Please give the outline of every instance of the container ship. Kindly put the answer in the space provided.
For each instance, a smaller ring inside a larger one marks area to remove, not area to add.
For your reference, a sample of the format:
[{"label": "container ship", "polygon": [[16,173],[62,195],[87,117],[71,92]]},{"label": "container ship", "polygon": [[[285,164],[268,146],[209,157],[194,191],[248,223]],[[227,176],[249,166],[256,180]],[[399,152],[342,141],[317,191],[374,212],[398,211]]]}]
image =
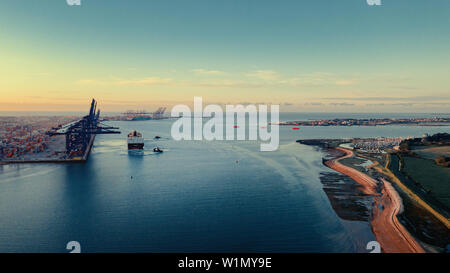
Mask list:
[{"label": "container ship", "polygon": [[141,133],[136,131],[131,131],[128,135],[127,143],[128,145],[128,149],[131,150],[139,149],[143,149],[144,145],[144,140]]}]

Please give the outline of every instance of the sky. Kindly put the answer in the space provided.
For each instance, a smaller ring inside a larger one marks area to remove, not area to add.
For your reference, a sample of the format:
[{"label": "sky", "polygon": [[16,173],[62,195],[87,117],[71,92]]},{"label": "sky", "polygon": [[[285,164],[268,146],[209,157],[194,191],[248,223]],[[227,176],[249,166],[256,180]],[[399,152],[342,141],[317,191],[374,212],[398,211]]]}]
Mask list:
[{"label": "sky", "polygon": [[102,111],[122,111],[130,109],[153,110],[160,106],[170,107],[177,104],[192,105],[194,96],[202,96],[205,104],[279,104],[282,112],[417,112],[448,113],[450,108],[450,0],[382,0],[382,6],[369,6],[365,0],[163,0],[81,0],[81,6],[69,6],[65,0],[1,0],[0,11],[0,111],[79,111],[87,109],[92,98],[96,98]]}]

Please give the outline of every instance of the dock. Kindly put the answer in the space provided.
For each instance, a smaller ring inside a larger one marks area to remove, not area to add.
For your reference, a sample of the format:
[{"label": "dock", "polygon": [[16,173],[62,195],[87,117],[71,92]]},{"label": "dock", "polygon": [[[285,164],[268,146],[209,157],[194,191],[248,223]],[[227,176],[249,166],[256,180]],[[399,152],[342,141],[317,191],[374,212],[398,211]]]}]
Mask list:
[{"label": "dock", "polygon": [[47,132],[47,135],[52,136],[65,136],[66,155],[65,158],[47,158],[25,159],[0,159],[0,164],[14,164],[37,163],[82,163],[87,161],[88,159],[97,134],[120,134],[119,128],[102,125],[100,121],[100,110],[96,110],[97,106],[97,102],[93,99],[92,100],[90,110],[88,115],[80,119],[64,125],[60,125]]}]

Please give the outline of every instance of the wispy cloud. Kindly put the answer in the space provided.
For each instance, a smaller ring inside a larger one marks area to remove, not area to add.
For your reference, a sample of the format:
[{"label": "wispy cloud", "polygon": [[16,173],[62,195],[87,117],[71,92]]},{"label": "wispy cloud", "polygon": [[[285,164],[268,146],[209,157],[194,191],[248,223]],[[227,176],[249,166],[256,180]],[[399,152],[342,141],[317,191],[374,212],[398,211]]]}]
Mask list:
[{"label": "wispy cloud", "polygon": [[291,82],[299,86],[317,86],[328,85],[332,83],[330,82],[336,81],[333,74],[324,72],[315,72],[311,73],[299,74],[297,78],[291,79]]},{"label": "wispy cloud", "polygon": [[435,103],[423,102],[424,103],[418,102],[407,102],[403,103],[371,103],[365,104],[365,106],[372,107],[386,106],[387,107],[395,106],[404,107],[431,107],[429,106],[443,107],[450,106],[450,102]]},{"label": "wispy cloud", "polygon": [[115,83],[118,85],[136,85],[140,86],[153,85],[158,85],[170,83],[172,82],[172,79],[170,78],[150,77],[145,78],[130,80],[120,80]]},{"label": "wispy cloud", "polygon": [[307,102],[303,104],[306,106],[323,106],[324,104],[320,102]]},{"label": "wispy cloud", "polygon": [[350,86],[356,84],[357,81],[353,79],[347,79],[331,73],[323,72],[315,72],[311,73],[306,73],[294,76],[295,77],[280,77],[279,84],[287,85],[291,86],[300,87],[309,87],[332,86]]},{"label": "wispy cloud", "polygon": [[329,105],[334,106],[353,106],[356,104],[350,103],[342,102],[344,103],[329,103]]},{"label": "wispy cloud", "polygon": [[258,88],[263,87],[266,85],[259,83],[255,83],[243,81],[209,81],[207,82],[198,82],[182,83],[185,85],[189,85],[198,87],[217,88]]},{"label": "wispy cloud", "polygon": [[246,74],[248,77],[266,81],[273,81],[278,79],[282,76],[277,72],[272,70],[257,70]]},{"label": "wispy cloud", "polygon": [[390,105],[394,106],[409,107],[411,107],[415,105],[414,103],[395,103]]},{"label": "wispy cloud", "polygon": [[[280,87],[285,87],[289,88],[296,87],[310,87],[333,86],[348,86],[354,84],[355,80],[344,79],[340,79],[336,76],[329,73],[319,72],[289,76],[284,75],[274,70],[257,70],[250,72],[234,75],[234,78],[226,79],[208,79],[208,76],[204,79],[196,79],[188,81],[179,80],[169,77],[164,77],[154,76],[139,78],[131,78],[115,77],[91,79],[82,79],[76,82],[79,85],[104,86],[142,86],[165,85],[169,85],[177,87],[193,87],[216,88],[252,88],[269,87],[273,88]],[[231,75],[225,71],[201,69],[190,70],[197,75],[207,76]]]},{"label": "wispy cloud", "polygon": [[442,95],[444,96],[422,96],[400,97],[393,97],[395,96],[389,97],[384,96],[376,97],[366,97],[362,96],[348,97],[326,97],[320,99],[327,100],[344,100],[349,101],[347,100],[356,101],[392,101],[413,102],[423,102],[440,101],[444,100],[445,101],[450,101],[450,96]]},{"label": "wispy cloud", "polygon": [[226,74],[226,72],[218,70],[214,70],[200,69],[194,69],[191,71],[198,75],[210,75],[208,76],[215,75],[222,75]]},{"label": "wispy cloud", "polygon": [[119,79],[115,78],[111,79],[83,79],[78,81],[77,84],[84,85],[108,86],[141,86],[158,85],[162,85],[171,83],[174,81],[170,78],[152,77],[145,77],[147,78],[131,79]]},{"label": "wispy cloud", "polygon": [[338,86],[350,86],[354,84],[354,81],[352,80],[338,80],[334,83]]}]

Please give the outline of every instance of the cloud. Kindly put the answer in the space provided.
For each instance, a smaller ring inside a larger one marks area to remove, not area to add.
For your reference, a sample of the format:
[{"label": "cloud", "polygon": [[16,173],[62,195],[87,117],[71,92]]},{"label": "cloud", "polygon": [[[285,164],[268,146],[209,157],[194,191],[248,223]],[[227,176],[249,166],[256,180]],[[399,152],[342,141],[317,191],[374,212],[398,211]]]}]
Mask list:
[{"label": "cloud", "polygon": [[362,101],[390,101],[411,102],[421,102],[442,101],[450,101],[450,96],[442,95],[444,96],[424,96],[402,97],[364,97],[360,96],[348,97],[325,97],[321,99],[327,100],[331,100]]},{"label": "cloud", "polygon": [[25,98],[27,98],[35,100],[55,101],[86,101],[86,99],[84,98],[66,97],[56,97],[38,96],[25,96]]},{"label": "cloud", "polygon": [[147,78],[133,79],[109,79],[104,80],[94,79],[83,79],[78,81],[77,84],[84,85],[88,85],[107,86],[111,85],[112,86],[141,86],[158,85],[162,85],[172,83],[172,79],[170,78],[152,77],[145,77]]},{"label": "cloud", "polygon": [[246,76],[250,78],[262,80],[274,85],[287,86],[299,87],[304,86],[334,86],[332,85],[341,86],[349,86],[355,84],[355,80],[345,79],[341,79],[332,73],[320,72],[307,73],[296,75],[290,76],[286,76],[279,73],[273,70],[257,70],[252,72],[247,73]]},{"label": "cloud", "polygon": [[253,78],[254,78],[266,81],[271,81],[279,79],[281,76],[278,72],[271,70],[258,70],[248,73],[247,74],[248,77]]},{"label": "cloud", "polygon": [[332,74],[331,73],[321,72],[315,72],[311,73],[307,73],[299,75],[299,77],[295,80],[298,85],[313,86],[326,85],[335,80]]},{"label": "cloud", "polygon": [[365,104],[365,106],[372,107],[384,106],[389,107],[395,106],[404,107],[419,107],[436,106],[440,107],[449,106],[450,104],[450,102],[444,102],[440,103],[436,102],[426,102],[422,103],[418,102],[405,102],[403,103],[371,103]]},{"label": "cloud", "polygon": [[414,103],[395,103],[391,105],[394,106],[399,106],[406,107],[410,107],[414,106]]},{"label": "cloud", "polygon": [[308,102],[304,104],[307,106],[309,105],[314,106],[320,106],[325,105],[323,103],[319,102]]},{"label": "cloud", "polygon": [[338,86],[349,86],[354,84],[354,81],[350,80],[339,80],[334,83]]},{"label": "cloud", "polygon": [[77,81],[77,85],[105,86],[142,86],[165,85],[169,85],[182,88],[183,87],[215,88],[237,88],[241,89],[250,88],[258,88],[266,86],[266,84],[246,81],[228,80],[202,81],[176,81],[171,78],[151,77],[145,77],[147,78],[131,79],[122,79],[118,78],[104,79],[84,79]]},{"label": "cloud", "polygon": [[338,76],[331,73],[323,72],[315,72],[311,73],[306,73],[297,75],[295,77],[279,79],[278,83],[284,85],[308,87],[331,86],[350,86],[355,84],[356,82],[355,80],[347,79],[341,79]]},{"label": "cloud", "polygon": [[198,75],[221,75],[226,74],[226,72],[218,70],[212,70],[198,69],[194,69],[191,71]]},{"label": "cloud", "polygon": [[154,85],[158,85],[170,83],[172,82],[172,79],[170,78],[150,77],[145,78],[130,80],[120,80],[115,83],[118,85],[136,85],[141,86]]},{"label": "cloud", "polygon": [[34,76],[52,76],[55,74],[48,72],[41,72],[32,74]]},{"label": "cloud", "polygon": [[391,85],[390,87],[395,89],[410,90],[419,90],[420,88],[412,86],[400,85]]},{"label": "cloud", "polygon": [[184,84],[188,84],[192,86],[202,87],[213,88],[257,88],[264,87],[264,84],[257,83],[253,83],[242,81],[215,81],[211,82],[198,82],[186,83]]},{"label": "cloud", "polygon": [[450,102],[432,102],[428,103],[422,103],[425,105],[432,105],[441,106],[445,106],[450,105]]},{"label": "cloud", "polygon": [[[221,88],[239,88],[283,87],[294,87],[331,86],[335,85],[346,86],[353,84],[353,80],[337,80],[337,77],[330,73],[318,72],[299,75],[295,77],[286,77],[273,70],[257,70],[242,75],[248,77],[243,79],[206,80],[197,80],[183,81],[170,78],[156,77],[158,76],[131,79],[114,77],[99,79],[81,79],[76,83],[80,85],[105,86],[141,86],[164,85],[168,85],[180,87]],[[197,75],[210,76],[227,75],[228,73],[218,70],[199,69],[190,70]]]},{"label": "cloud", "polygon": [[344,103],[329,103],[329,105],[336,106],[353,106],[356,104],[350,103],[342,102]]}]

